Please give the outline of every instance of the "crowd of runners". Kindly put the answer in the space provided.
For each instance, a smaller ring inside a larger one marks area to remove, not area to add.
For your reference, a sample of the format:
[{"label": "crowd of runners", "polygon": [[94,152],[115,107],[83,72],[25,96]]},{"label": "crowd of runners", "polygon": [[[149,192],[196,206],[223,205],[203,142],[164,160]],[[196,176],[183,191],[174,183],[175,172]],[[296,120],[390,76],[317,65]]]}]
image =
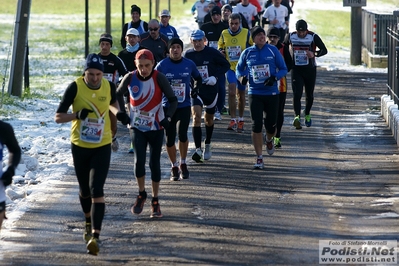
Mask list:
[{"label": "crowd of runners", "polygon": [[[161,176],[160,156],[165,141],[171,165],[171,181],[186,180],[191,176],[187,166],[189,125],[191,120],[195,148],[190,157],[195,163],[203,163],[212,157],[212,137],[215,121],[221,120],[223,115],[228,115],[230,120],[227,130],[244,133],[244,121],[249,121],[252,140],[256,156],[254,169],[263,169],[263,144],[267,155],[273,155],[275,148],[282,148],[281,131],[284,119],[284,108],[288,86],[286,76],[291,71],[294,113],[293,127],[299,130],[312,125],[311,113],[316,76],[316,58],[327,54],[327,50],[321,38],[309,29],[306,21],[298,19],[292,32],[288,26],[295,0],[271,0],[211,1],[199,0],[193,4],[191,10],[199,27],[189,34],[192,47],[184,53],[184,46],[175,27],[170,25],[171,13],[167,10],[162,10],[157,18],[146,22],[141,19],[141,8],[137,5],[131,5],[131,21],[124,25],[120,42],[123,49],[116,55],[110,51],[115,39],[107,32],[99,37],[99,52],[88,55],[82,76],[71,82],[65,91],[55,115],[55,122],[60,123],[71,122],[71,148],[75,171],[79,185],[79,199],[85,219],[83,239],[86,243],[88,253],[94,255],[99,254],[100,234],[105,211],[104,186],[110,165],[111,151],[118,151],[117,120],[128,127],[132,139],[128,153],[134,153],[134,173],[138,187],[138,195],[131,209],[132,214],[141,214],[147,198],[145,182],[147,145],[149,149],[149,165],[151,172],[151,218],[162,218],[158,195]],[[0,227],[5,215],[5,187],[10,184],[21,155],[21,151],[10,126],[0,120],[0,159],[4,145],[9,149],[8,166],[4,171],[0,170]],[[248,98],[250,117],[244,118],[246,96]],[[305,89],[305,107],[303,111],[300,103]],[[205,130],[201,128],[203,118]],[[305,117],[302,124],[301,113]],[[225,107],[226,93],[228,101]]]}]

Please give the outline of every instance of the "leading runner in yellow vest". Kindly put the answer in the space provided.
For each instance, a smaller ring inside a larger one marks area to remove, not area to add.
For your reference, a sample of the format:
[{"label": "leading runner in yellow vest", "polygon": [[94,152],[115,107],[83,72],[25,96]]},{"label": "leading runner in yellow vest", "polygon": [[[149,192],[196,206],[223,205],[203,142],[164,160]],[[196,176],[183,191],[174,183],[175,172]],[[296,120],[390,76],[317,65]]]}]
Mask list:
[{"label": "leading runner in yellow vest", "polygon": [[[71,133],[71,147],[74,166],[79,186],[79,197],[81,205],[85,218],[85,229],[83,237],[87,245],[87,252],[93,255],[97,255],[99,251],[99,237],[105,210],[104,192],[103,189],[109,168],[111,156],[111,143],[112,139],[111,124],[109,113],[110,110],[117,118],[125,124],[129,123],[129,117],[124,113],[119,111],[119,105],[116,99],[116,89],[114,83],[110,82],[103,77],[104,65],[100,56],[96,54],[89,54],[86,60],[83,76],[78,78],[68,86],[59,105],[55,117],[55,123],[62,123],[72,122]],[[72,112],[68,112],[71,105],[72,107]]]}]

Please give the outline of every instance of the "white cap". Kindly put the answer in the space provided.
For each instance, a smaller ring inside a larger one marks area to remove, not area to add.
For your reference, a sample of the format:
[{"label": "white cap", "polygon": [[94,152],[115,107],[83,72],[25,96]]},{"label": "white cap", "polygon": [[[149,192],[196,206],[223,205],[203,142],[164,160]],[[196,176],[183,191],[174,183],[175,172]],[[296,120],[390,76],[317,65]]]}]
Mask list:
[{"label": "white cap", "polygon": [[170,12],[169,11],[165,9],[166,10],[162,10],[159,14],[160,17],[165,16],[170,17]]},{"label": "white cap", "polygon": [[131,28],[126,32],[126,36],[129,35],[139,36],[140,35],[137,29],[133,28]]}]

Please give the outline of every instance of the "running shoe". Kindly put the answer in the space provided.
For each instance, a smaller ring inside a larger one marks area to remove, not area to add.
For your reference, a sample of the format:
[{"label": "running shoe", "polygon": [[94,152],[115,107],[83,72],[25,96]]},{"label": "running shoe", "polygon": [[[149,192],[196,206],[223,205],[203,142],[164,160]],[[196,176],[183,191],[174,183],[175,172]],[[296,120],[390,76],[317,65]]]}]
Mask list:
[{"label": "running shoe", "polygon": [[293,121],[292,125],[297,129],[302,129],[301,123],[300,120],[300,116],[296,116]]},{"label": "running shoe", "polygon": [[173,181],[178,181],[179,179],[179,168],[177,166],[173,166],[175,167],[172,167],[171,171],[171,175],[170,180]]},{"label": "running shoe", "polygon": [[220,113],[223,115],[229,115],[229,112],[226,106],[224,106],[221,111]]},{"label": "running shoe", "polygon": [[254,169],[263,169],[264,166],[263,159],[257,158],[257,160],[254,166]]},{"label": "running shoe", "polygon": [[199,163],[203,163],[202,152],[203,151],[199,148],[198,147],[194,153],[193,152],[192,158],[195,162]]},{"label": "running shoe", "polygon": [[134,148],[132,142],[128,151],[129,154],[133,154],[134,152]]},{"label": "running shoe", "polygon": [[99,246],[100,242],[98,238],[93,237],[88,241],[87,246],[87,253],[93,255],[97,256],[99,252]]},{"label": "running shoe", "polygon": [[215,112],[214,116],[214,120],[216,120],[221,121],[222,119],[220,112],[216,111],[218,112]]},{"label": "running shoe", "polygon": [[180,175],[181,179],[188,179],[189,177],[189,172],[187,168],[187,164],[183,163],[185,164],[181,164],[180,167]]},{"label": "running shoe", "polygon": [[119,148],[119,143],[116,137],[115,137],[112,139],[111,148],[113,152],[117,152]]},{"label": "running shoe", "polygon": [[133,206],[132,205],[131,212],[134,214],[139,214],[143,211],[143,207],[147,197],[147,193],[146,192],[145,196],[138,195],[136,199],[136,201]]},{"label": "running shoe", "polygon": [[152,206],[151,204],[152,210],[150,217],[151,218],[161,218],[163,216],[161,212],[159,202],[157,201],[152,201]]},{"label": "running shoe", "polygon": [[85,242],[86,243],[90,242],[89,241],[92,237],[92,230],[91,223],[85,223],[85,230],[83,236],[83,238]]},{"label": "running shoe", "polygon": [[274,145],[273,140],[267,141],[266,139],[266,150],[269,155],[272,155],[273,154],[275,149],[274,150]]},{"label": "running shoe", "polygon": [[237,124],[235,120],[231,120],[229,125],[227,129],[227,130],[231,130],[236,131],[237,129]]},{"label": "running shoe", "polygon": [[276,137],[273,138],[274,143],[274,147],[277,148],[281,148],[281,139]]},{"label": "running shoe", "polygon": [[238,121],[237,130],[238,133],[243,133],[244,131],[244,121]]},{"label": "running shoe", "polygon": [[209,160],[211,158],[212,154],[211,148],[211,144],[205,144],[205,149],[203,157],[204,160]]},{"label": "running shoe", "polygon": [[312,123],[311,117],[310,113],[309,115],[305,115],[305,123],[306,127],[310,127]]}]

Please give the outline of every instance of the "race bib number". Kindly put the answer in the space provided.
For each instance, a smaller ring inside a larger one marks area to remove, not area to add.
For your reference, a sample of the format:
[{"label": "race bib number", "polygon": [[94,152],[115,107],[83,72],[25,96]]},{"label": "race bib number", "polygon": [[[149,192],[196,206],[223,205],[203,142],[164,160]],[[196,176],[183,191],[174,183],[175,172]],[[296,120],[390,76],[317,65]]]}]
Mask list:
[{"label": "race bib number", "polygon": [[171,86],[173,90],[175,95],[177,98],[179,103],[180,103],[184,102],[185,98],[186,88],[186,84],[181,82],[183,81],[181,80],[174,80],[173,82],[172,80]]},{"label": "race bib number", "polygon": [[104,130],[104,119],[102,118],[98,119],[88,118],[84,119],[86,120],[81,121],[80,132],[80,139],[83,141],[90,143],[100,143],[102,139]]},{"label": "race bib number", "polygon": [[307,55],[306,50],[295,50],[294,53],[294,57],[295,65],[300,66],[307,65],[309,64],[309,60]]},{"label": "race bib number", "polygon": [[111,82],[113,82],[113,74],[111,73],[104,73],[103,76],[104,78]]},{"label": "race bib number", "polygon": [[238,61],[241,54],[241,46],[230,46],[228,47],[227,48],[228,56],[230,61]]},{"label": "race bib number", "polygon": [[253,79],[254,83],[263,83],[269,76],[270,78],[270,73],[269,64],[264,64],[260,65],[256,65],[252,66]]},{"label": "race bib number", "polygon": [[133,112],[133,126],[141,131],[145,132],[146,131],[150,131],[155,121],[155,114],[153,113],[140,111],[138,110]]},{"label": "race bib number", "polygon": [[203,81],[209,77],[208,70],[208,69],[207,65],[203,66],[197,66],[197,68],[200,74]]},{"label": "race bib number", "polygon": [[216,41],[209,41],[209,47],[211,47],[217,50],[218,48],[218,42]]}]

